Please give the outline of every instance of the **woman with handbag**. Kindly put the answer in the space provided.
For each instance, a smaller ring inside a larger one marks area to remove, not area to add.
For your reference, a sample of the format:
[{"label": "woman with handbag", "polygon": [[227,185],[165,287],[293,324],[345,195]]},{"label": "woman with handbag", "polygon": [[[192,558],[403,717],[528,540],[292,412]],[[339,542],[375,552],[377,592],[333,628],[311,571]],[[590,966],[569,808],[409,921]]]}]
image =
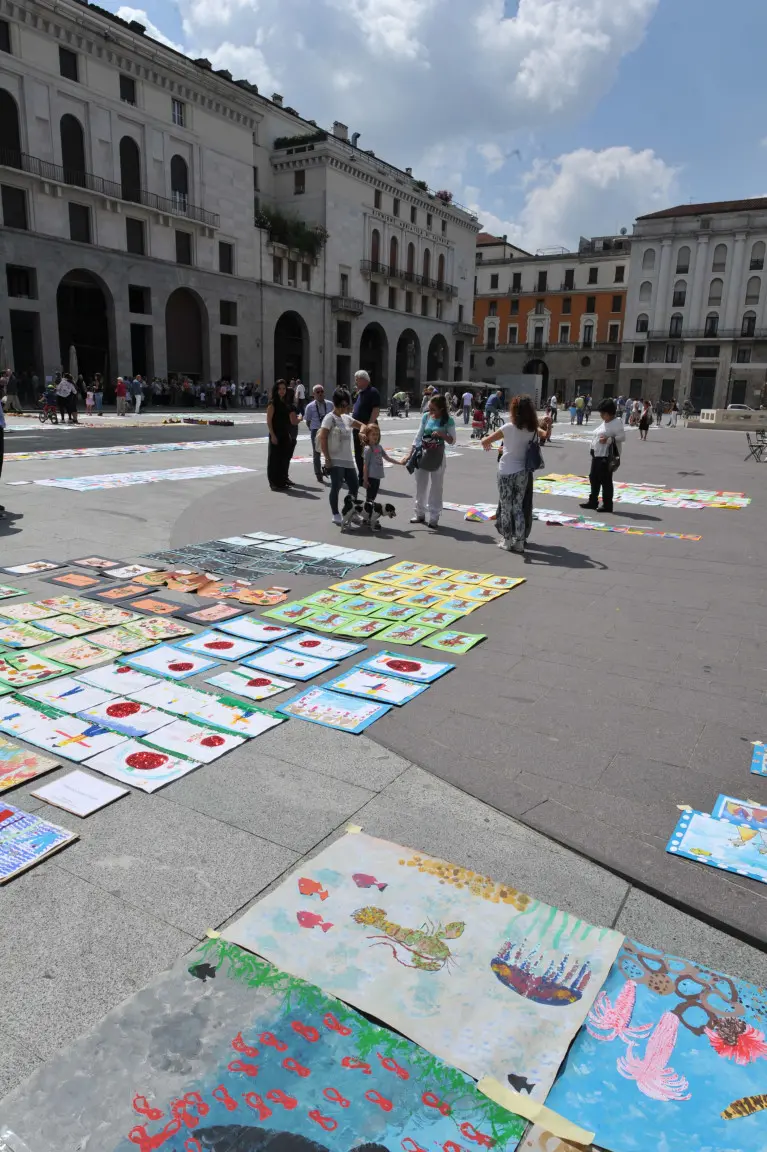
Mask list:
[{"label": "woman with handbag", "polygon": [[496,527],[501,537],[497,547],[520,554],[524,553],[526,540],[532,525],[532,489],[533,473],[543,466],[538,437],[548,435],[548,427],[539,424],[535,403],[529,395],[517,395],[510,401],[509,420],[497,431],[481,440],[483,448],[488,452],[497,441],[503,441],[503,450],[499,460],[498,473],[499,500],[496,518]]},{"label": "woman with handbag", "polygon": [[[621,457],[618,445],[626,440],[625,426],[622,421],[616,417],[617,408],[614,399],[606,399],[601,402],[599,409],[602,422],[596,430],[592,442],[591,451],[592,461],[590,473],[591,494],[588,501],[580,505],[583,509],[598,510],[604,513],[613,513],[613,473],[620,467]],[[600,488],[602,492],[602,506],[599,506]]]},{"label": "woman with handbag", "polygon": [[448,410],[445,396],[436,393],[430,398],[427,409],[424,413],[409,457],[404,466],[416,471],[416,497],[414,514],[411,518],[410,523],[426,523],[429,528],[436,529],[443,506],[443,490],[446,465],[445,446],[454,444],[456,435],[455,422]]}]

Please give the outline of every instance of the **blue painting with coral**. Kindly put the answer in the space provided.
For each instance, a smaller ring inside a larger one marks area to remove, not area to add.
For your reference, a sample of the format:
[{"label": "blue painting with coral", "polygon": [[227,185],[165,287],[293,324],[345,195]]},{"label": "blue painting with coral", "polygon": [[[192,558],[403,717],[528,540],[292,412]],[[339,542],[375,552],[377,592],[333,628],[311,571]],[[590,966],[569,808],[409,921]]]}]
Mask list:
[{"label": "blue painting with coral", "polygon": [[767,1144],[767,990],[626,940],[547,1100],[548,1106],[596,1134],[595,1143],[611,1152],[764,1152]]}]

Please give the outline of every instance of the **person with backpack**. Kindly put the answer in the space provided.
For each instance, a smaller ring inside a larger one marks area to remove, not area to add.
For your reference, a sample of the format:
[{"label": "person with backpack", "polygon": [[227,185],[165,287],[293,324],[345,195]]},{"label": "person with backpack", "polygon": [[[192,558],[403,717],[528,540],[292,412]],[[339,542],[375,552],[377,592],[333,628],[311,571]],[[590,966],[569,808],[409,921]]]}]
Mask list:
[{"label": "person with backpack", "polygon": [[488,451],[500,440],[504,444],[498,467],[499,501],[496,516],[496,528],[500,535],[498,547],[519,554],[524,554],[526,540],[532,527],[532,508],[533,474],[542,464],[538,436],[548,436],[548,428],[540,424],[533,399],[527,395],[516,395],[510,401],[509,420],[497,431],[481,440],[483,448]]},{"label": "person with backpack", "polygon": [[[600,403],[599,410],[602,422],[595,431],[592,441],[591,451],[592,461],[590,475],[591,493],[588,501],[579,506],[584,509],[597,510],[603,513],[612,513],[614,493],[613,474],[620,465],[621,457],[618,445],[626,440],[625,424],[617,415],[617,407],[614,399],[605,399]],[[599,506],[600,489],[602,493],[602,506]]]}]

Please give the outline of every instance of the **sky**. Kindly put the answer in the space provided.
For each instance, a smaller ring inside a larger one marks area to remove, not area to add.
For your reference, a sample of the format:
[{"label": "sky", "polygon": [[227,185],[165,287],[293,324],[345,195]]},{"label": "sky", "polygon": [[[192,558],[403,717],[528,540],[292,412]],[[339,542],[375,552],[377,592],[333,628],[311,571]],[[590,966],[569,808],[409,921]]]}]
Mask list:
[{"label": "sky", "polygon": [[767,86],[762,56],[767,33],[767,4],[762,0],[732,0],[725,10],[719,0],[144,0],[141,9],[106,0],[111,11],[146,24],[148,33],[255,84],[266,97],[277,91],[303,116],[329,128],[336,119],[361,133],[360,146],[427,181],[477,212],[485,229],[530,250],[577,247],[579,237],[631,230],[636,215],[681,203],[767,195],[767,126],[762,117]]}]

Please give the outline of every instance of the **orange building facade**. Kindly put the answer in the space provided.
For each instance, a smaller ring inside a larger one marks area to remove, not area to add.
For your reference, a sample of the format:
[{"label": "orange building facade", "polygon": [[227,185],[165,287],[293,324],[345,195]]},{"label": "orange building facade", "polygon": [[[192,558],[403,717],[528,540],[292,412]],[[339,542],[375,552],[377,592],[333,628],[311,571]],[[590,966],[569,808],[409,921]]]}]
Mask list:
[{"label": "orange building facade", "polygon": [[630,240],[625,236],[582,239],[578,253],[559,250],[531,255],[500,238],[479,234],[476,255],[474,321],[478,331],[471,349],[470,378],[503,387],[517,387],[519,383],[508,379],[526,373],[543,377],[542,396],[546,399],[555,391],[562,403],[568,402],[577,394],[590,395],[596,400],[617,394],[629,270]]}]

